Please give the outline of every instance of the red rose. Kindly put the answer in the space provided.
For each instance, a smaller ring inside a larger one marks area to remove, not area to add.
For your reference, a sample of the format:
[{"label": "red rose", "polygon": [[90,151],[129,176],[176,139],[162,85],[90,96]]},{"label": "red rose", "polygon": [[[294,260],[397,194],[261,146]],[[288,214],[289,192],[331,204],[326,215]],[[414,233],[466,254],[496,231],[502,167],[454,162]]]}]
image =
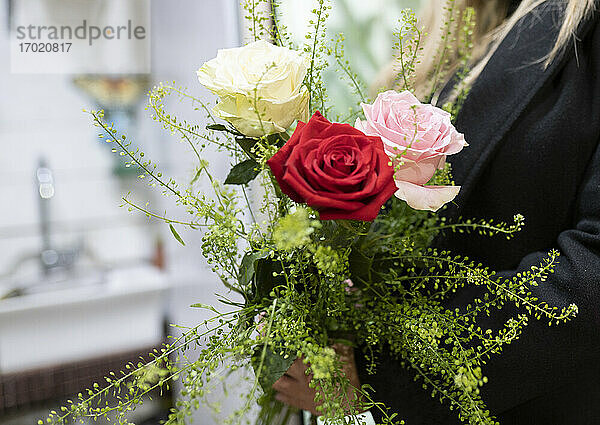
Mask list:
[{"label": "red rose", "polygon": [[377,216],[381,207],[397,190],[393,177],[394,171],[380,138],[366,135],[348,124],[330,123],[317,111],[307,123],[300,122],[291,138],[267,163],[270,167],[282,191],[297,203],[305,203],[319,211],[321,220],[340,219],[350,219],[366,221],[373,221]]}]

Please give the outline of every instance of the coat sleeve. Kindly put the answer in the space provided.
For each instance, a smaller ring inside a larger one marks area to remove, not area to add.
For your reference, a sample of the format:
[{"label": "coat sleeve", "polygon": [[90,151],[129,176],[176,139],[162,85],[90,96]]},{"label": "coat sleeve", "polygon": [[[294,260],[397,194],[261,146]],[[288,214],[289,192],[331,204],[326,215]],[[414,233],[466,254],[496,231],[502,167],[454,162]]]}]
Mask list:
[{"label": "coat sleeve", "polygon": [[[600,349],[600,145],[594,154],[581,185],[575,208],[574,227],[559,234],[555,247],[561,252],[555,271],[547,280],[532,288],[532,294],[541,300],[562,308],[574,303],[579,309],[578,316],[566,324],[548,327],[548,322],[543,320],[531,320],[520,340],[506,348],[502,354],[490,360],[484,372],[491,380],[484,388],[484,396],[491,410],[500,413],[558,388],[594,379],[598,388]],[[502,278],[511,278],[519,272],[541,263],[547,252],[535,252],[524,257],[516,270],[502,272],[497,275]],[[490,324],[499,327],[492,316]]]}]

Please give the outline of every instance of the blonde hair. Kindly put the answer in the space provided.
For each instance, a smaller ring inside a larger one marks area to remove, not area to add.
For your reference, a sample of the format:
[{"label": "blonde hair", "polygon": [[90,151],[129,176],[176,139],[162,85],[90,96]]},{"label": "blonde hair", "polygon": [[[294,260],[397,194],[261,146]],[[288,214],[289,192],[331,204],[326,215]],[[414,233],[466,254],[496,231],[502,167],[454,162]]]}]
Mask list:
[{"label": "blonde hair", "polygon": [[[520,19],[549,0],[523,0],[511,16],[507,18],[510,0],[454,0],[451,11],[443,6],[448,5],[448,0],[429,0],[421,17],[421,23],[429,35],[424,43],[420,62],[417,68],[414,84],[417,94],[423,96],[428,93],[431,75],[439,59],[437,54],[444,31],[442,28],[451,13],[456,23],[445,29],[451,35],[445,39],[452,41],[446,57],[448,74],[452,75],[459,65],[460,58],[458,54],[459,32],[462,31],[459,18],[469,6],[475,10],[475,25],[472,37],[473,44],[472,57],[473,68],[463,83],[463,86],[470,86],[480,74],[501,42]],[[543,58],[531,58],[532,63],[538,62],[547,67],[563,52],[570,40],[575,40],[578,24],[594,11],[594,0],[563,0],[567,3],[564,16],[557,39],[551,51]],[[378,87],[394,85],[398,74],[396,65],[390,64],[377,83]]]}]

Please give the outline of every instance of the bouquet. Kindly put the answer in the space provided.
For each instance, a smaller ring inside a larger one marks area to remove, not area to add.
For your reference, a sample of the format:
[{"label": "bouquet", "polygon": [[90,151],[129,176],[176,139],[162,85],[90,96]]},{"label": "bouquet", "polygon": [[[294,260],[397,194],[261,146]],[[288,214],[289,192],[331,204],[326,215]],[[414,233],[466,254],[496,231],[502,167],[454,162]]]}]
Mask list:
[{"label": "bouquet", "polygon": [[[326,0],[319,0],[305,47],[295,48],[277,19],[277,2],[270,2],[275,13],[270,17],[259,13],[255,2],[247,2],[246,9],[254,41],[240,48],[222,50],[197,71],[199,81],[219,98],[213,110],[182,88],[160,84],[149,93],[149,105],[153,118],[188,144],[198,163],[192,181],[184,186],[163,175],[155,162],[149,160],[109,123],[104,121],[102,111],[90,112],[101,138],[114,145],[114,151],[128,158],[128,166],[137,167],[141,175],[188,212],[189,221],[176,221],[123,198],[125,206],[167,223],[175,239],[184,243],[176,228],[185,226],[202,232],[202,253],[225,287],[217,305],[192,305],[212,311],[213,317],[190,329],[147,360],[106,378],[106,387],[95,386],[47,418],[47,423],[62,423],[83,417],[113,417],[119,424],[128,424],[128,415],[151,391],[168,389],[179,379],[184,389],[165,423],[182,423],[217,383],[236,370],[245,370],[251,382],[242,407],[223,419],[223,423],[240,423],[260,406],[256,421],[262,424],[284,423],[294,411],[276,399],[272,386],[298,358],[305,363],[321,418],[333,424],[366,410],[379,410],[386,424],[402,424],[402,412],[391,412],[367,384],[355,388],[344,372],[344,360],[350,349],[366,359],[368,372],[376,371],[380,354],[392,355],[415,373],[425,389],[453,409],[465,424],[495,424],[479,391],[486,382],[484,363],[517,338],[532,317],[558,324],[576,315],[576,305],[560,310],[532,297],[528,288],[552,272],[559,253],[551,251],[544,263],[512,280],[501,279],[483,265],[443,250],[444,232],[477,232],[492,237],[511,237],[524,226],[524,218],[516,214],[513,224],[464,218],[451,222],[437,211],[455,198],[461,188],[454,185],[446,159],[469,146],[452,122],[468,90],[458,85],[456,100],[442,109],[416,99],[412,84],[423,34],[412,11],[404,12],[397,35],[397,88],[382,91],[372,101],[362,94],[366,91],[343,57],[343,36],[331,43],[323,31],[330,6]],[[357,97],[357,108],[345,117],[334,114],[320,74],[330,65],[346,78]],[[201,106],[210,123],[205,129],[170,115],[163,104],[167,95],[179,95]],[[447,24],[464,26],[462,69],[454,70],[459,77],[467,74],[469,38],[474,19],[471,11],[457,18],[449,5]],[[208,146],[216,146],[232,166],[224,183],[215,178],[201,152]],[[510,304],[522,307],[500,330],[481,329],[478,320]],[[458,310],[448,306],[453,294],[466,286],[480,286],[482,295]],[[440,46],[438,72],[431,81],[442,81],[450,41]],[[213,194],[200,193],[196,182],[209,181]]]}]

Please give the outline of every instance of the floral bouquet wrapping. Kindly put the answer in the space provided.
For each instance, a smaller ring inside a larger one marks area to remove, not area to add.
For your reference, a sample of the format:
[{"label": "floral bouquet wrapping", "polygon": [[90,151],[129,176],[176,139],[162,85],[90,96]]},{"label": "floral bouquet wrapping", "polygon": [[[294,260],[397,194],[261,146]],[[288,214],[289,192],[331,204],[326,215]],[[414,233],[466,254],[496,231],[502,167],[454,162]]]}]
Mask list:
[{"label": "floral bouquet wrapping", "polygon": [[[297,358],[303,360],[321,420],[333,423],[368,410],[377,412],[385,424],[402,424],[402,412],[391,412],[368,385],[356,386],[343,372],[349,353],[364,357],[368,374],[377,370],[379,355],[393,356],[414,372],[427,391],[451,408],[467,424],[494,424],[479,390],[485,383],[485,362],[518,337],[530,317],[556,323],[570,319],[576,312],[575,305],[561,311],[531,297],[528,288],[551,272],[559,254],[551,252],[544,263],[513,280],[500,280],[485,266],[443,250],[444,232],[477,232],[494,237],[510,237],[521,229],[524,219],[517,215],[513,224],[476,220],[447,221],[438,211],[458,195],[460,188],[453,184],[447,158],[469,147],[451,121],[467,91],[460,89],[455,101],[441,109],[416,99],[411,83],[418,58],[421,32],[412,13],[404,14],[398,44],[398,83],[370,100],[361,95],[365,90],[343,58],[339,39],[333,48],[323,34],[329,4],[320,0],[305,47],[294,49],[274,15],[274,30],[263,27],[268,18],[259,15],[253,1],[246,5],[255,41],[239,48],[222,50],[197,71],[199,81],[219,98],[213,110],[176,86],[159,85],[148,95],[152,117],[187,143],[198,161],[192,182],[184,186],[162,175],[157,165],[129,146],[128,138],[104,121],[102,112],[90,112],[105,139],[150,181],[189,213],[189,222],[171,220],[124,199],[129,208],[166,222],[179,242],[183,242],[176,228],[186,226],[203,232],[202,252],[225,287],[218,305],[193,305],[210,310],[215,316],[191,329],[143,362],[107,378],[107,387],[92,388],[48,418],[48,423],[62,423],[82,417],[113,416],[118,423],[128,423],[128,413],[153,391],[172,387],[174,380],[181,380],[183,390],[166,423],[183,423],[196,405],[234,370],[244,370],[249,381],[240,409],[223,419],[223,423],[239,423],[251,417],[261,424],[285,423],[294,411],[280,402],[273,387]],[[328,65],[338,69],[357,95],[357,108],[347,117],[336,116],[320,75]],[[205,129],[171,116],[162,101],[172,93],[201,104],[211,123]],[[203,147],[216,145],[232,166],[225,182],[219,182],[202,156]],[[477,321],[510,303],[523,308],[499,330],[481,330]],[[479,286],[483,295],[457,310],[448,303],[462,286]],[[473,24],[470,13],[463,20],[466,45]],[[213,194],[201,193],[196,182],[209,181]],[[448,47],[440,46],[440,64]]]}]

